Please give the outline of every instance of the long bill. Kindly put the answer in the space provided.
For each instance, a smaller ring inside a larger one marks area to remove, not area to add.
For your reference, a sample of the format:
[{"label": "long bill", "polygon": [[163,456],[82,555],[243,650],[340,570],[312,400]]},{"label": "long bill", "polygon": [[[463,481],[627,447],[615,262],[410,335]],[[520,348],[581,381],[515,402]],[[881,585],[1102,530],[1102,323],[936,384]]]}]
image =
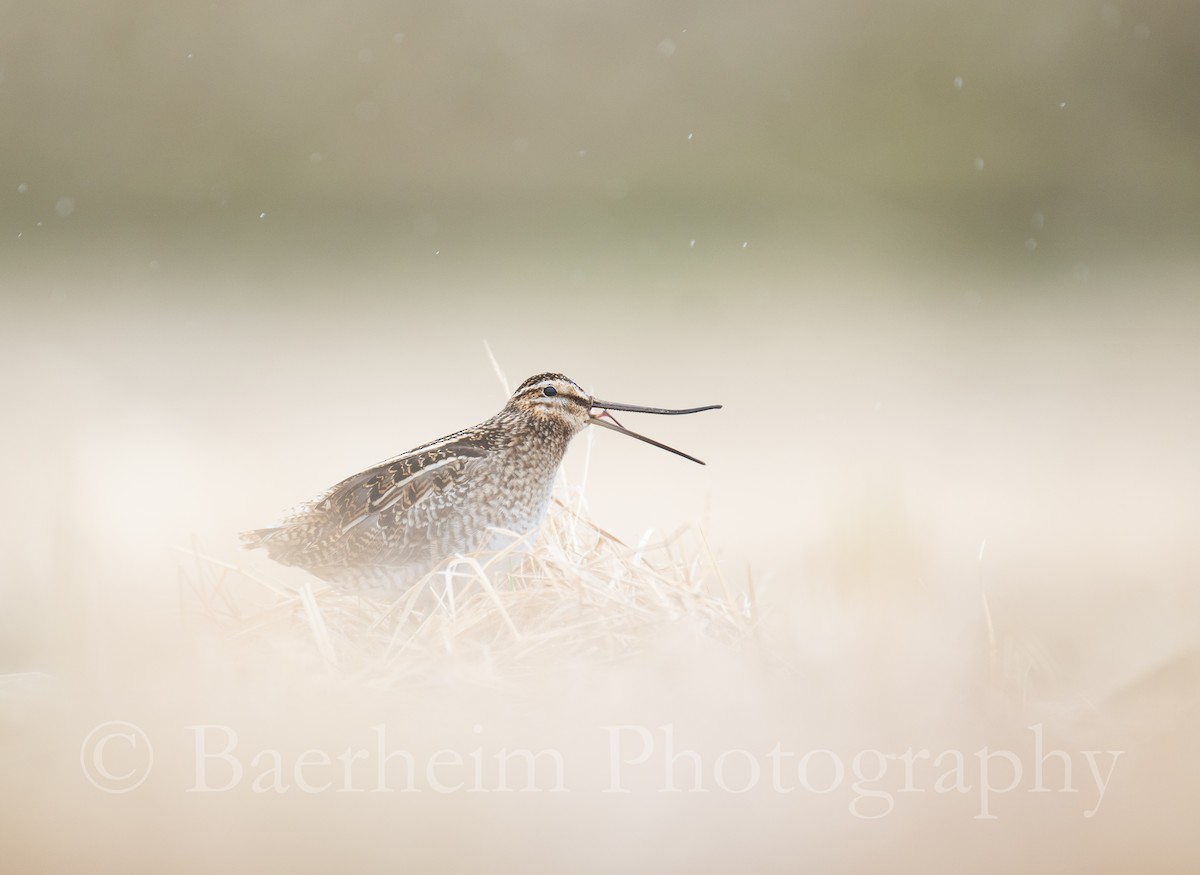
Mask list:
[{"label": "long bill", "polygon": [[717,409],[721,409],[721,404],[683,409],[670,409],[621,404],[592,399],[592,407],[597,408],[627,412],[649,413],[663,415],[683,415]]},{"label": "long bill", "polygon": [[714,405],[685,409],[675,409],[655,408],[611,403],[593,399],[592,406],[604,410],[604,414],[590,416],[589,423],[624,434],[670,452],[701,465],[706,464],[701,460],[679,450],[623,427],[610,416],[606,419],[602,418],[611,410],[669,415],[689,414],[719,408],[723,405]]},{"label": "long bill", "polygon": [[592,415],[588,421],[591,425],[596,425],[624,434],[675,454],[701,465],[706,465],[703,461],[688,454],[650,438],[627,429],[612,422]]}]

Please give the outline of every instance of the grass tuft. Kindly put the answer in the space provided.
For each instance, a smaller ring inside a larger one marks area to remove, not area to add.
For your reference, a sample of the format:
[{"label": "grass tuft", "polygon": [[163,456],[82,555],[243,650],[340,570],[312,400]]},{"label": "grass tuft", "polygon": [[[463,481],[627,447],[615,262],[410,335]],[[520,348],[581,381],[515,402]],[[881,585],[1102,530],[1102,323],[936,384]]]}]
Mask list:
[{"label": "grass tuft", "polygon": [[188,616],[228,640],[257,646],[288,641],[331,670],[385,685],[444,675],[448,666],[493,680],[545,670],[546,665],[620,660],[665,635],[680,634],[736,648],[755,634],[757,612],[751,590],[740,591],[722,578],[700,530],[686,525],[664,540],[631,547],[595,523],[585,512],[582,500],[554,500],[541,531],[518,538],[502,551],[453,557],[402,593],[341,589],[314,579],[290,585],[194,552],[194,562],[181,573],[181,592]]}]

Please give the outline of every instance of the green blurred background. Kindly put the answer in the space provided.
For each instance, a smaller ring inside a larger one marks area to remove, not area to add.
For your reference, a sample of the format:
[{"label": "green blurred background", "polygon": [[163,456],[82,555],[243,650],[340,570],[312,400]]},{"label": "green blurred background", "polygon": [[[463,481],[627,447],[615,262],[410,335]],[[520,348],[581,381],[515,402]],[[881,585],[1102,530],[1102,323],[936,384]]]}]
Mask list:
[{"label": "green blurred background", "polygon": [[1118,2],[663,2],[254,3],[16,2],[8,3],[0,46],[0,112],[5,128],[0,191],[0,253],[7,273],[43,270],[51,284],[62,272],[106,270],[126,282],[158,270],[165,293],[173,276],[316,269],[344,276],[378,264],[403,294],[417,277],[434,282],[469,270],[564,286],[711,271],[785,273],[806,262],[851,259],[894,267],[1086,274],[1117,258],[1190,258],[1200,233],[1200,8],[1188,3]]}]

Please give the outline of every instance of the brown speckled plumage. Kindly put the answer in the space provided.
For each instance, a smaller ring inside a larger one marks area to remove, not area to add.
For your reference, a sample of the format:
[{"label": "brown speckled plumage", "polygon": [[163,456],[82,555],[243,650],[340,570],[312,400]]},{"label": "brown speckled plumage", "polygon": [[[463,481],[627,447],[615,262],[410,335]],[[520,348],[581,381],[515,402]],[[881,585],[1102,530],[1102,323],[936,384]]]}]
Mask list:
[{"label": "brown speckled plumage", "polygon": [[[642,410],[595,401],[577,384],[559,373],[535,375],[520,385],[501,412],[477,425],[417,448],[345,479],[323,494],[295,508],[274,526],[242,533],[247,547],[262,547],[279,563],[302,567],[330,582],[409,584],[449,556],[502,547],[514,535],[522,535],[539,526],[548,506],[554,477],[571,438],[587,425],[602,418],[591,413],[593,407]],[[691,412],[644,409],[648,412]]]}]

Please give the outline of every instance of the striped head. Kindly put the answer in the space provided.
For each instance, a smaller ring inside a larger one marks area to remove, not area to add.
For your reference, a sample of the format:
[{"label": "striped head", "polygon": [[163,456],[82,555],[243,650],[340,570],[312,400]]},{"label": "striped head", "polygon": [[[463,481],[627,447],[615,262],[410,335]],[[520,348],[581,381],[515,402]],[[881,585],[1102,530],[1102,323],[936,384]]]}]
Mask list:
[{"label": "striped head", "polygon": [[534,376],[524,381],[514,392],[506,406],[506,412],[516,413],[538,424],[549,427],[556,425],[564,430],[568,439],[588,424],[594,400],[576,383],[562,374],[547,373]]},{"label": "striped head", "polygon": [[514,415],[544,431],[556,430],[568,440],[588,425],[595,425],[621,433],[669,451],[700,464],[705,464],[694,457],[627,429],[611,416],[612,410],[663,415],[687,414],[713,409],[719,409],[721,405],[682,409],[656,408],[602,401],[590,395],[574,381],[559,373],[544,373],[532,377],[523,382],[513,394],[501,415]]}]

